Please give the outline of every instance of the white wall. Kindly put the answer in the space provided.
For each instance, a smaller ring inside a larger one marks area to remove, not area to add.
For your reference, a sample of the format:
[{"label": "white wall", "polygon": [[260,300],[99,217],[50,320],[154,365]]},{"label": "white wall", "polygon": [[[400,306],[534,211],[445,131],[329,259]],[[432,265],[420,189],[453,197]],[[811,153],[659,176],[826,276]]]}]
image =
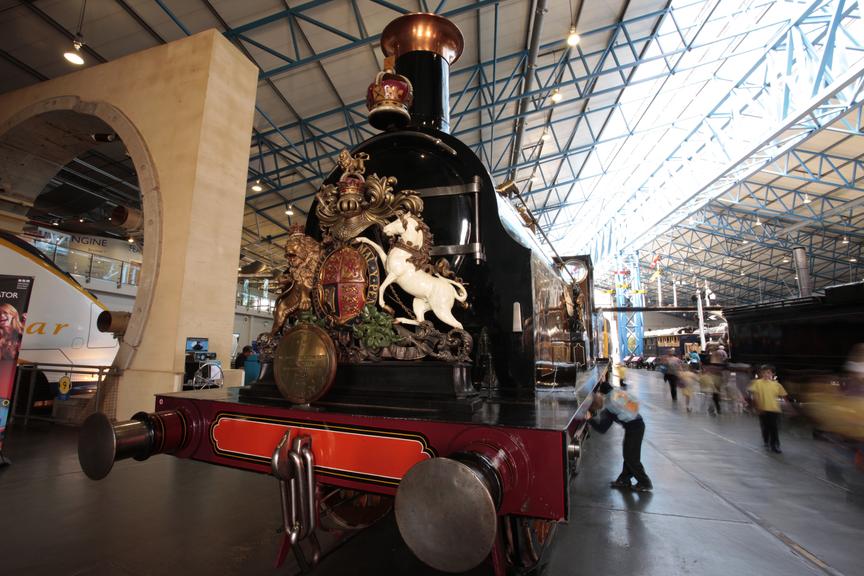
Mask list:
[{"label": "white wall", "polygon": [[238,308],[235,312],[234,328],[234,332],[240,334],[239,345],[239,349],[246,345],[248,345],[257,338],[260,333],[270,331],[272,327],[272,316],[266,315],[260,313],[244,311]]}]

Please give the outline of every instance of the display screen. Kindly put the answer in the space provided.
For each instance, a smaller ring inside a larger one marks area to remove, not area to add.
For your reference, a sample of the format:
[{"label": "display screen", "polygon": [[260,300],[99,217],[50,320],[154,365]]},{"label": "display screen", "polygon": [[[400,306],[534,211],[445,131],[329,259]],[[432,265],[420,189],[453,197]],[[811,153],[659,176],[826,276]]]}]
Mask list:
[{"label": "display screen", "polygon": [[190,337],[186,339],[186,346],[185,348],[186,352],[204,352],[208,351],[208,338],[203,338]]}]

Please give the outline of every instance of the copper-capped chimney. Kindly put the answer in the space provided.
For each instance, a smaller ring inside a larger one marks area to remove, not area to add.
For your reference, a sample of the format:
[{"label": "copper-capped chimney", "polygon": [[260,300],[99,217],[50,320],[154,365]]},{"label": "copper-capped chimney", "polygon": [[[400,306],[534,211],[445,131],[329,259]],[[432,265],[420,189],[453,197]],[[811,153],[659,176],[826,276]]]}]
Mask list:
[{"label": "copper-capped chimney", "polygon": [[463,37],[458,27],[450,21],[438,15],[426,13],[413,13],[399,17],[386,26],[381,37],[381,48],[386,57],[395,59],[395,70],[409,79],[413,86],[414,96],[411,108],[411,125],[418,127],[430,127],[450,133],[449,104],[449,68],[461,55],[464,45]]}]

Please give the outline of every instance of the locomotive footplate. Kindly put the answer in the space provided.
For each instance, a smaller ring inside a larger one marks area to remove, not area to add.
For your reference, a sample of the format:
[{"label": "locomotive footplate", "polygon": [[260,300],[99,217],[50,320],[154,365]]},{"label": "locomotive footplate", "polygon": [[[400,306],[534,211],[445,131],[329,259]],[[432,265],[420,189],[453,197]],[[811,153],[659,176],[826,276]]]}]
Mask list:
[{"label": "locomotive footplate", "polygon": [[[103,414],[95,414],[85,423],[78,455],[85,472],[94,479],[106,476],[114,460],[130,457],[143,460],[158,452],[250,471],[275,475],[289,488],[306,473],[320,486],[396,497],[397,523],[408,546],[426,563],[452,572],[467,569],[480,558],[520,555],[525,535],[538,525],[545,535],[552,523],[568,520],[569,482],[575,471],[572,460],[579,454],[591,393],[608,372],[606,364],[599,364],[590,370],[579,374],[575,388],[539,393],[533,398],[484,398],[481,409],[474,412],[419,409],[337,402],[329,399],[304,405],[272,405],[239,398],[239,389],[231,388],[161,394],[156,397],[156,412],[136,414],[131,422],[109,423]],[[306,451],[308,469],[299,466],[290,474],[274,465],[274,455],[290,444],[299,455]],[[443,555],[440,550],[461,550],[456,556]],[[455,473],[461,480],[452,484],[445,480]],[[296,516],[294,506],[285,518]]]},{"label": "locomotive footplate", "polygon": [[578,375],[577,388],[540,394],[528,399],[506,398],[485,399],[480,410],[472,412],[431,408],[341,402],[329,397],[307,405],[277,405],[241,398],[236,388],[172,393],[157,396],[155,414],[170,413],[183,415],[170,421],[182,427],[183,444],[170,447],[173,455],[270,474],[271,457],[277,445],[287,433],[311,437],[318,482],[343,488],[391,495],[395,494],[401,478],[415,465],[426,460],[474,451],[487,452],[513,470],[511,485],[502,493],[498,514],[516,514],[558,521],[567,519],[568,460],[573,454],[572,444],[579,440],[591,390],[606,376],[606,364],[601,364]]}]

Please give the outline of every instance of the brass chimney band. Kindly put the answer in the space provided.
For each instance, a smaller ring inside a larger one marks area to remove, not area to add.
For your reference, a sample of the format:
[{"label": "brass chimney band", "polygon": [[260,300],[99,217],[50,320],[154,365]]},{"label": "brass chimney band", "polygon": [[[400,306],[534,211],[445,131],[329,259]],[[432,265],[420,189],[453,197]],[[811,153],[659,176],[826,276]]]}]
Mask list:
[{"label": "brass chimney band", "polygon": [[381,40],[381,48],[385,56],[397,58],[402,55],[414,51],[424,51],[433,52],[441,56],[451,65],[460,57],[464,47],[464,40],[461,32],[457,26],[447,19],[437,15],[428,13],[412,13],[399,17],[388,24],[382,33]]}]

